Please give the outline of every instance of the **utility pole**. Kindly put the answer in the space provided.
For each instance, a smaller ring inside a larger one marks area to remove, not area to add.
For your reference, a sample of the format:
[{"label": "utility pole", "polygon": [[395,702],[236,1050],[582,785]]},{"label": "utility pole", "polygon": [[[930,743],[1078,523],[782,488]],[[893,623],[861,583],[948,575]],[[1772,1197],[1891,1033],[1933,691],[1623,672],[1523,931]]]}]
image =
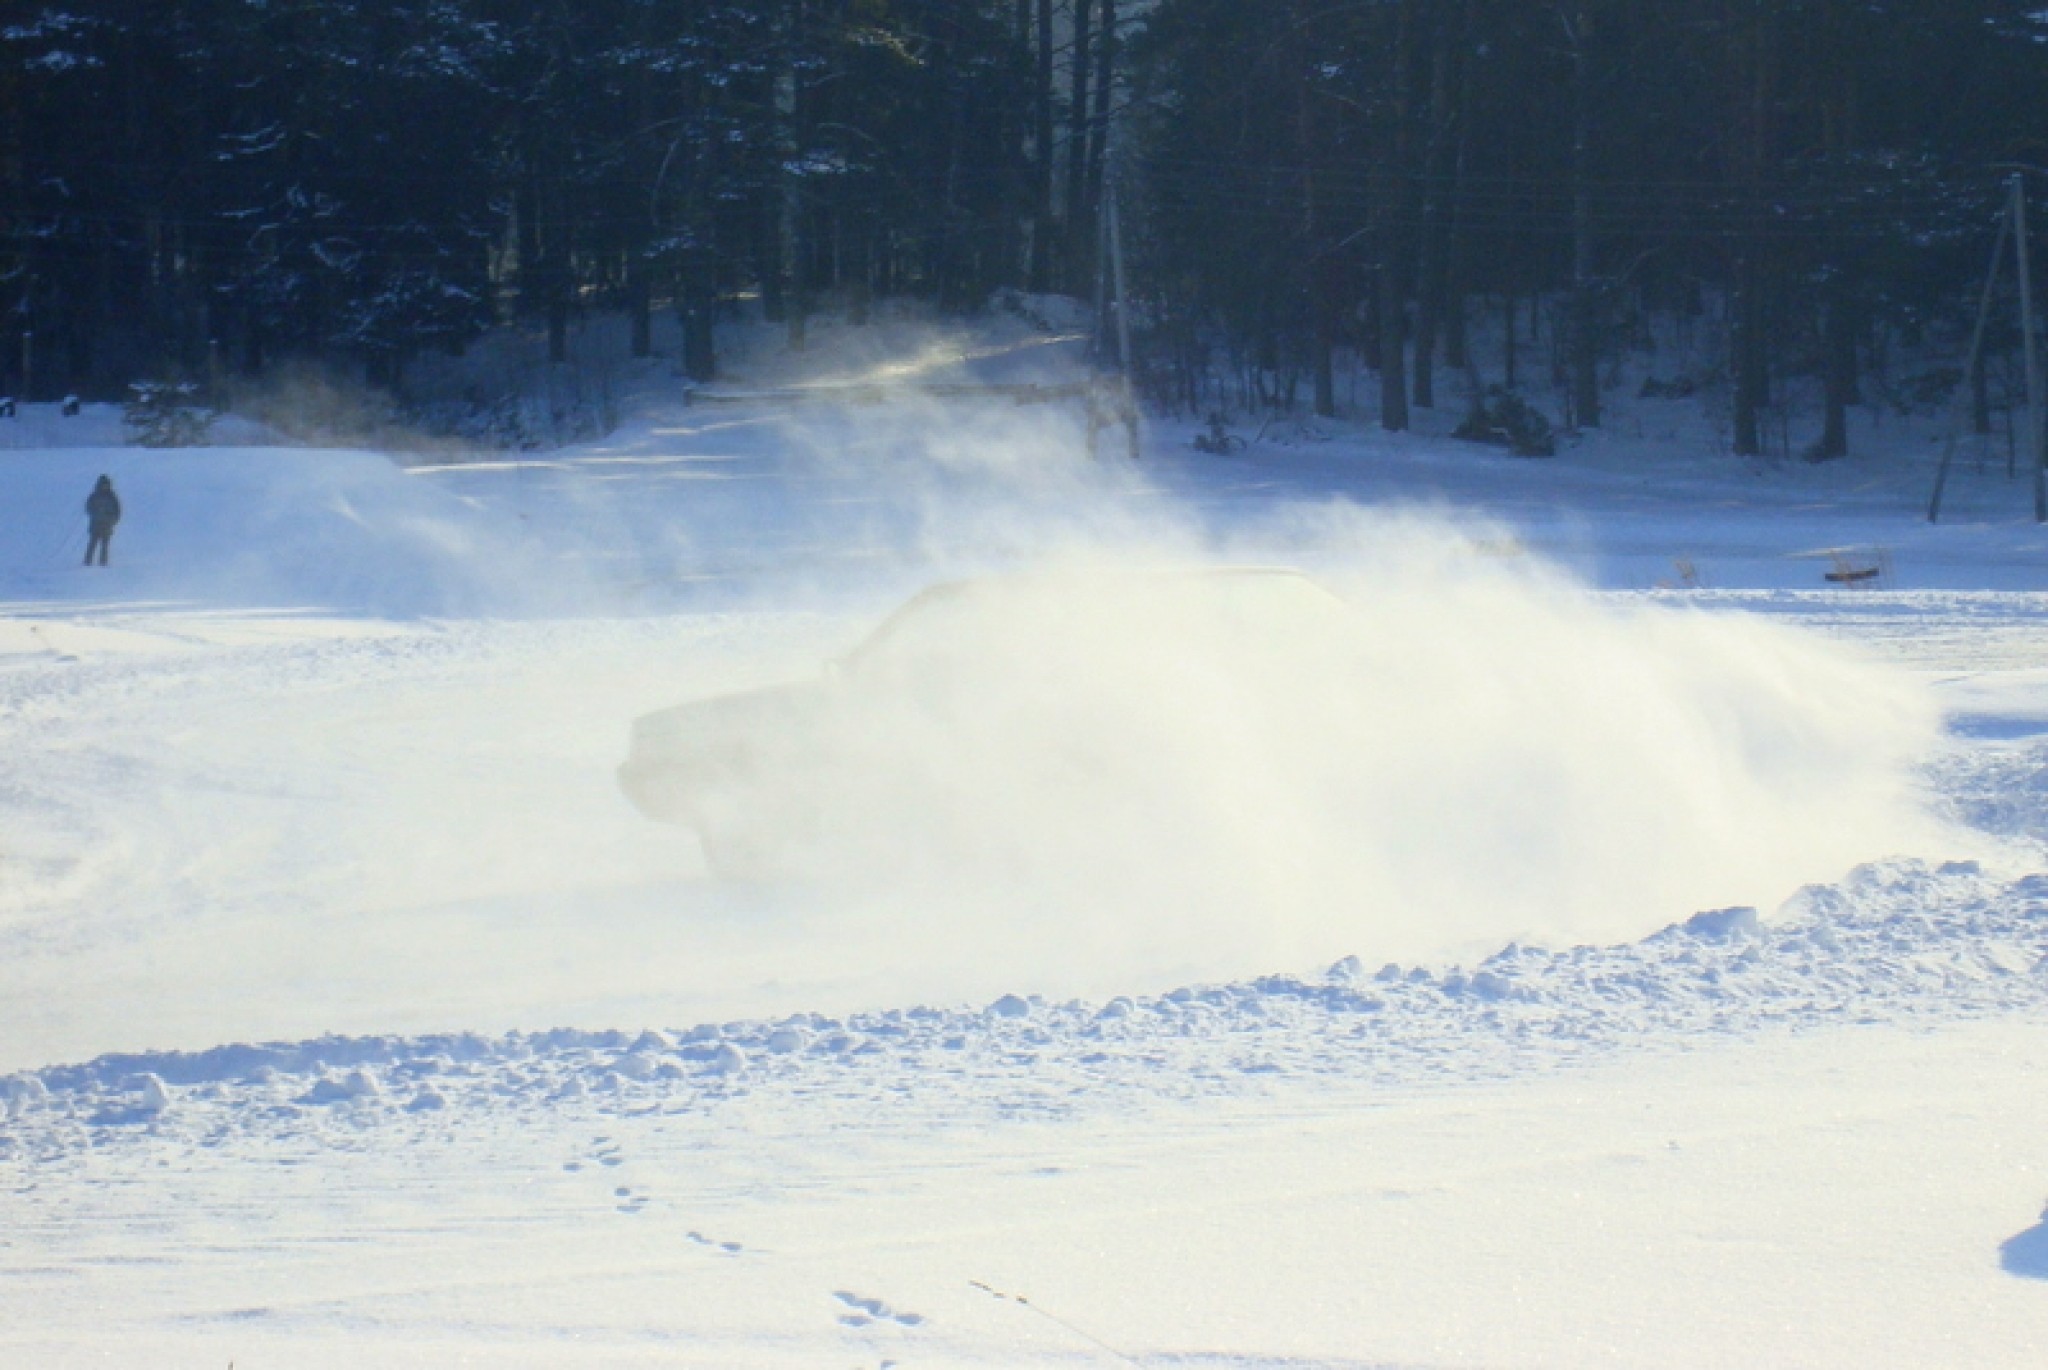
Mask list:
[{"label": "utility pole", "polygon": [[[1989,313],[2001,271],[2003,254],[2014,227],[2014,217],[2011,203],[1999,217],[1999,228],[1973,332],[1964,379],[1965,391],[1974,393],[1982,376],[1982,349]],[[1956,421],[1941,458],[1927,516],[1930,523],[1938,522],[1945,486],[1952,462],[1961,426],[1961,412],[1959,403]]]},{"label": "utility pole", "polygon": [[2037,362],[2025,198],[2022,177],[2016,172],[2010,180],[2013,209],[2022,311],[2022,326],[2028,398],[2028,458],[2034,474],[2036,520],[2048,524],[2048,466],[2043,465],[2040,377]]}]

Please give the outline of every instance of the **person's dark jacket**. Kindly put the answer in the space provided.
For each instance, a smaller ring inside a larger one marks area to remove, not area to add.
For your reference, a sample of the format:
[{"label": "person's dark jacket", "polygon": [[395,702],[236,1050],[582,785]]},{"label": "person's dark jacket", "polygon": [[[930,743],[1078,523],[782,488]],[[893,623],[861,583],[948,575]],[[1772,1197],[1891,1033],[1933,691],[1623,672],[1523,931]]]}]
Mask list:
[{"label": "person's dark jacket", "polygon": [[121,510],[119,499],[109,483],[103,480],[90,494],[85,504],[85,508],[91,527],[97,531],[111,531],[120,520]]}]

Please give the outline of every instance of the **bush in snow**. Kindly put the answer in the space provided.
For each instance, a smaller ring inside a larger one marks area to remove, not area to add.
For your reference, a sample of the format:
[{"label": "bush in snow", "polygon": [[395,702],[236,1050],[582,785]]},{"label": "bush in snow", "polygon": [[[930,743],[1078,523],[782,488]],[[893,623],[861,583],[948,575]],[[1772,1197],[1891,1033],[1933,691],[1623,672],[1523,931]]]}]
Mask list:
[{"label": "bush in snow", "polygon": [[204,443],[216,416],[215,411],[199,402],[197,386],[190,382],[145,380],[131,384],[123,421],[132,444],[155,448],[188,447]]},{"label": "bush in snow", "polygon": [[1518,456],[1545,457],[1556,454],[1554,432],[1549,420],[1517,394],[1497,385],[1488,387],[1468,416],[1454,432],[1455,438],[1508,448]]}]

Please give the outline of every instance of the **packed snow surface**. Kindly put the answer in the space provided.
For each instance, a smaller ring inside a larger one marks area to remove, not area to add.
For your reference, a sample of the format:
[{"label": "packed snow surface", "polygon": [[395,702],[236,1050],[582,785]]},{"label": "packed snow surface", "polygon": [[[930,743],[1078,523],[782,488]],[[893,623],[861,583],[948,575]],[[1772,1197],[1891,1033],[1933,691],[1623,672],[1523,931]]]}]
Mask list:
[{"label": "packed snow surface", "polygon": [[[961,391],[1072,377],[1072,343],[1005,326],[962,341],[878,333],[847,371],[775,356],[693,404],[657,364],[637,378],[617,434],[565,452],[421,457],[247,445],[156,453],[124,448],[108,411],[0,420],[0,1126],[0,1363],[31,1365],[1140,1365],[2037,1364],[2048,1351],[2047,1100],[2048,541],[2001,470],[1965,461],[1940,526],[1923,520],[1934,449],[1910,423],[1861,434],[1867,455],[1822,468],[1736,464],[1663,403],[1644,401],[1553,462],[1335,425],[1270,427],[1231,457],[1193,451],[1193,425],[1151,425],[1140,462],[1090,457],[1074,406]],[[642,820],[613,781],[633,717],[694,699],[816,681],[921,588],[961,580],[1030,586],[935,624],[940,651],[853,714],[873,771],[825,789],[829,858],[781,880],[713,882],[691,832]],[[1278,607],[1245,632],[1184,597],[1206,567],[1292,567],[1329,592],[1340,627]],[[83,494],[107,472],[128,508],[106,570],[80,568]]]}]

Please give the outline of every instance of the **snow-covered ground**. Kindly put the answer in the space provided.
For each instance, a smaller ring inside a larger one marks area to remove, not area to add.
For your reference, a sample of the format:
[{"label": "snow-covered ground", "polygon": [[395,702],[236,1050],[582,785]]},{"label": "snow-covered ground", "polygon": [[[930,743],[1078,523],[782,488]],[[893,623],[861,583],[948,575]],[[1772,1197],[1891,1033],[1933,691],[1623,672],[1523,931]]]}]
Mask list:
[{"label": "snow-covered ground", "polygon": [[[1141,462],[1090,461],[1074,406],[928,392],[1072,378],[1074,346],[1012,324],[955,340],[888,328],[849,342],[824,323],[812,358],[741,354],[735,379],[690,403],[659,365],[635,376],[619,432],[576,449],[455,460],[243,444],[167,453],[121,447],[111,412],[0,420],[0,1064],[0,1364],[65,1365],[2040,1365],[2048,1342],[2048,545],[2025,486],[1966,448],[1940,525],[1923,518],[1938,444],[1897,418],[1859,432],[1863,455],[1825,468],[1720,457],[1689,403],[1637,401],[1552,462],[1340,424],[1272,425],[1228,457],[1193,451],[1194,424],[1152,424]],[[1021,841],[1034,858],[748,886],[714,883],[690,834],[641,820],[613,783],[633,716],[698,696],[814,676],[917,588],[959,575],[1055,564],[1070,580],[1190,562],[1300,566],[1352,600],[1369,645],[1342,661],[1262,643],[1224,689],[1152,679],[1095,639],[1086,591],[1064,606],[1077,648],[1042,661],[1065,736],[1015,714],[933,793],[861,817],[895,841]],[[81,569],[84,494],[104,471],[127,504],[108,569]],[[922,383],[919,395],[791,398],[794,384]],[[1086,792],[1042,761],[1084,740]]]}]

